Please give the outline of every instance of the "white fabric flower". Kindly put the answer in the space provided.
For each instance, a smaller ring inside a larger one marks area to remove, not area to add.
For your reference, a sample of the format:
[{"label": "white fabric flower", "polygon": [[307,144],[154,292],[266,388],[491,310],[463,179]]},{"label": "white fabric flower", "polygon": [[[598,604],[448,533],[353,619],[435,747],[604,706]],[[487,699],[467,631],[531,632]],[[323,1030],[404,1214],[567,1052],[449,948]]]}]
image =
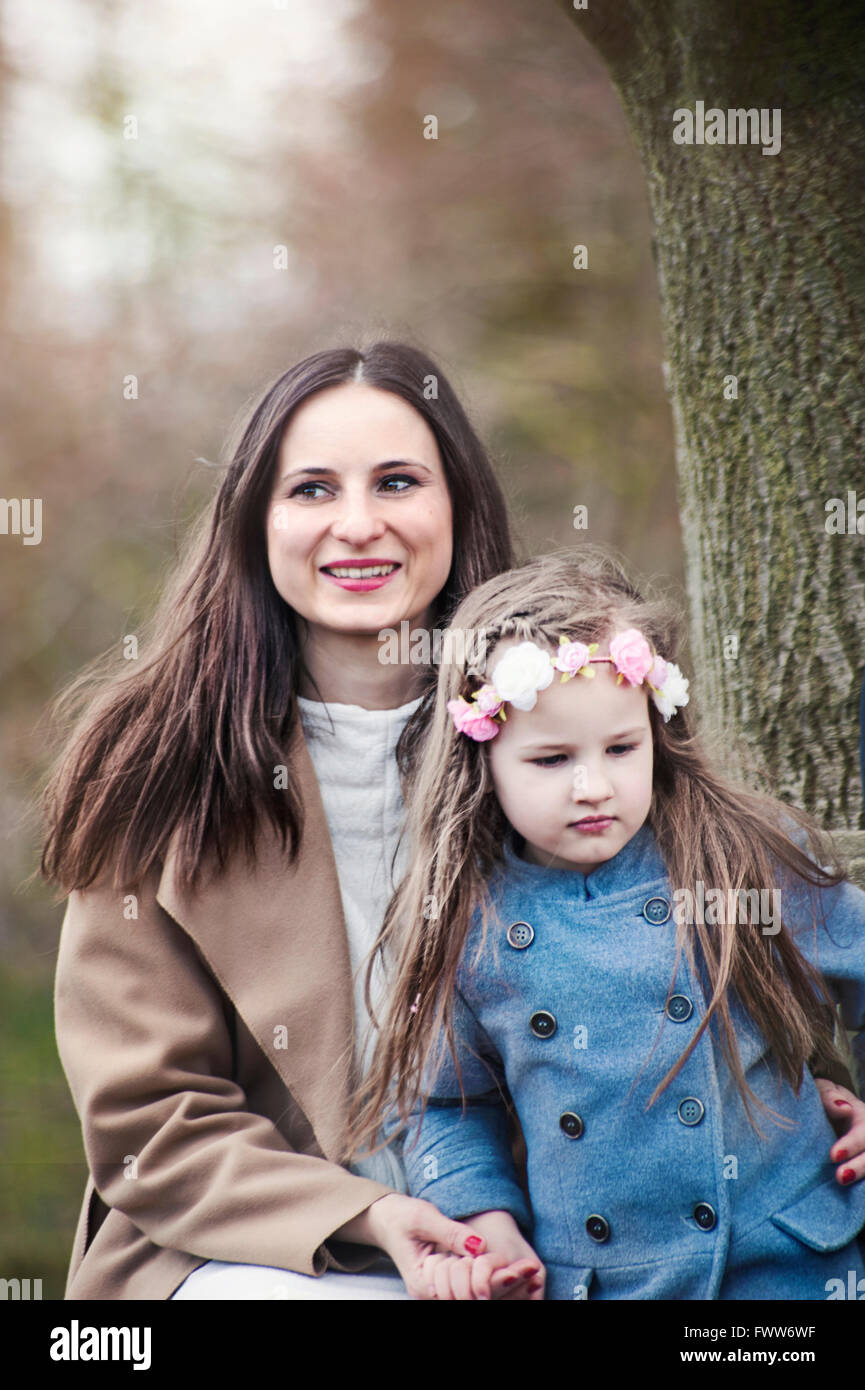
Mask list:
[{"label": "white fabric flower", "polygon": [[679,667],[675,663],[666,662],[667,670],[666,679],[662,687],[652,695],[655,705],[661,713],[666,723],[677,709],[688,704],[689,700],[688,690],[689,682],[683,675]]},{"label": "white fabric flower", "polygon": [[554,670],[549,652],[530,641],[526,641],[510,649],[492,670],[492,683],[501,699],[512,704],[518,709],[529,711],[535,707],[538,692],[548,687],[554,679]]}]

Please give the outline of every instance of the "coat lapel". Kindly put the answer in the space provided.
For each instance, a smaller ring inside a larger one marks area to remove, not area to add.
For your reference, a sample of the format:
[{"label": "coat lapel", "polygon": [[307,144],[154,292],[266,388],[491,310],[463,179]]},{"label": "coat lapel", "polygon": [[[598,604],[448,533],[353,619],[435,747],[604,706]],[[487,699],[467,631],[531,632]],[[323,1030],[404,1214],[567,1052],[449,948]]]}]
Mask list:
[{"label": "coat lapel", "polygon": [[219,878],[205,878],[195,895],[186,894],[177,883],[175,840],[169,845],[156,895],[158,902],[190,936],[257,1041],[308,1118],[325,1157],[339,1162],[347,1122],[349,1098],[355,1077],[353,999],[348,941],[332,844],[314,766],[298,718],[289,763],[298,782],[305,818],[300,854],[293,868],[269,824],[261,830],[256,865],[250,866],[239,853]]}]

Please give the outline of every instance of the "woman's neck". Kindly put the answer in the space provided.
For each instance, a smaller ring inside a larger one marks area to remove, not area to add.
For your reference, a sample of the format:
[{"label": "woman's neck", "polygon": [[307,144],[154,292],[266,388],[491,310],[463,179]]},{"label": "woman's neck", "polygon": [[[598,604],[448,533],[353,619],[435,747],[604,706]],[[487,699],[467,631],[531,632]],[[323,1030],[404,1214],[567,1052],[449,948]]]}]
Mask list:
[{"label": "woman's neck", "polygon": [[300,677],[298,692],[301,697],[333,703],[357,705],[366,709],[393,709],[409,702],[422,693],[425,667],[415,664],[385,663],[379,659],[383,647],[377,638],[366,634],[346,634],[312,629],[302,645],[303,668]]}]

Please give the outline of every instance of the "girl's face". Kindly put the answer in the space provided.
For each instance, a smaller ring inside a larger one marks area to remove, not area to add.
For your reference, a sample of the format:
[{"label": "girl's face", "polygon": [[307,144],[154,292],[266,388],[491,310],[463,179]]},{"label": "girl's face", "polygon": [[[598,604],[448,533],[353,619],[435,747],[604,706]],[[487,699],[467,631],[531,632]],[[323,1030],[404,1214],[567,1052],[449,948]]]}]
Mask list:
[{"label": "girl's face", "polygon": [[[408,620],[427,627],[433,601],[446,583],[452,560],[452,513],[450,497],[435,436],[421,415],[395,394],[354,382],[324,389],[303,402],[292,415],[282,439],[267,521],[268,560],[275,586],[282,597],[313,626],[354,635],[370,635]],[[359,570],[361,575],[333,574],[333,568]]]},{"label": "girl's face", "polygon": [[[562,684],[557,673],[552,685],[540,692],[532,712],[505,705],[506,721],[487,746],[491,774],[498,800],[509,822],[525,839],[524,857],[531,862],[551,868],[574,869],[585,874],[616,855],[645,823],[652,799],[653,747],[646,688],[616,683],[616,671],[609,663],[593,664],[594,679],[578,676]],[[496,659],[505,652],[504,641],[496,646]],[[596,655],[608,654],[604,643]]]}]

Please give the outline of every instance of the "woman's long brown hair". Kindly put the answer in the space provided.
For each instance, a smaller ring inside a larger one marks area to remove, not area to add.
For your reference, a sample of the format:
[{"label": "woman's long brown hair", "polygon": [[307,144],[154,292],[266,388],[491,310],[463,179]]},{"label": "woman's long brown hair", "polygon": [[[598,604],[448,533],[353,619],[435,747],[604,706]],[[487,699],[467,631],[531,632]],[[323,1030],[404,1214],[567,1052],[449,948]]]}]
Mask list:
[{"label": "woman's long brown hair", "polygon": [[[404,1119],[428,1088],[443,1037],[459,1071],[453,1033],[453,992],[473,913],[478,909],[485,936],[491,904],[485,887],[497,864],[508,825],[494,793],[485,746],[456,731],[445,709],[449,699],[469,696],[488,678],[495,643],[504,637],[532,640],[555,651],[560,633],[584,642],[605,641],[618,629],[637,627],[669,661],[677,659],[680,623],[676,609],[665,599],[644,599],[617,561],[602,548],[585,546],[576,551],[543,557],[485,583],[463,600],[452,617],[453,628],[486,636],[487,661],[472,665],[453,645],[454,660],[440,667],[437,692],[420,757],[404,781],[413,860],[390,904],[367,973],[367,1001],[376,958],[381,954],[390,979],[373,1062],[355,1101],[347,1156],[372,1146],[385,1113]],[[839,883],[840,869],[820,867],[835,859],[829,840],[804,812],[724,779],[710,765],[691,726],[688,708],[681,709],[666,723],[649,700],[654,749],[653,795],[649,817],[673,887],[695,891],[697,880],[723,891],[770,887],[784,869],[809,898],[817,886]],[[809,1060],[822,1075],[840,1063],[834,1040],[835,1013],[821,977],[793,943],[782,914],[781,930],[773,936],[748,927],[678,924],[676,969],[683,950],[707,983],[708,1011],[691,1042],[651,1095],[649,1105],[670,1085],[712,1020],[753,1126],[757,1129],[749,1101],[783,1123],[747,1086],[730,1012],[729,993],[733,988],[750,1018],[765,1035],[783,1075],[797,1091]],[[807,851],[788,832],[802,835]]]},{"label": "woman's long brown hair", "polygon": [[[382,340],[363,351],[351,348],[318,351],[289,369],[268,387],[243,422],[216,496],[191,530],[186,549],[141,640],[138,660],[123,661],[118,647],[93,661],[55,701],[49,714],[65,727],[66,743],[43,785],[41,800],[47,833],[39,868],[64,894],[89,886],[106,868],[113,871],[113,887],[138,886],[177,830],[178,881],[194,889],[206,858],[222,871],[237,848],[254,858],[257,828],[267,818],[295,859],[302,836],[303,810],[289,764],[287,788],[274,787],[274,767],[283,764],[298,715],[296,697],[301,666],[300,618],[275,589],[267,562],[266,517],[282,434],[294,410],[314,393],[349,381],[396,393],[422,415],[437,439],[454,515],[453,562],[432,621],[443,625],[459,599],[478,584],[514,564],[505,500],[487,454],[446,376],[429,356],[414,346]],[[404,731],[400,751],[408,757],[426,717],[426,698]],[[426,695],[435,689],[435,668],[426,671]]]}]

